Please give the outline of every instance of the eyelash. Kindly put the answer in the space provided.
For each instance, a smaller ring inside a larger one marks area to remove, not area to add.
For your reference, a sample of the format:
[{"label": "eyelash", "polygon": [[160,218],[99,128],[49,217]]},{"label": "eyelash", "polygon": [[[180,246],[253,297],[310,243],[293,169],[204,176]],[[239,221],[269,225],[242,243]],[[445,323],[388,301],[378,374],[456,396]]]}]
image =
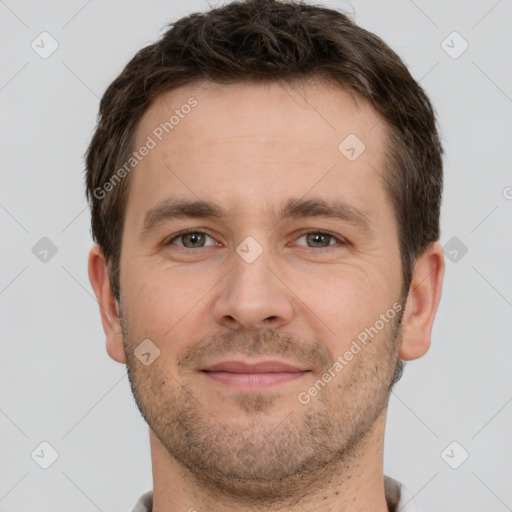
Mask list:
[{"label": "eyelash", "polygon": [[[319,248],[304,246],[300,246],[308,249],[312,249],[316,250],[321,249],[327,249],[334,248],[338,245],[344,246],[348,245],[348,241],[327,231],[310,230],[302,233],[298,235],[297,240],[302,237],[309,234],[317,234],[326,236],[330,237],[338,242],[338,244],[334,244],[323,247],[317,247]],[[195,229],[191,229],[180,232],[175,235],[170,239],[163,244],[166,246],[171,245],[175,245],[172,242],[188,234],[194,233],[195,234],[203,234],[213,239],[208,233],[200,230]],[[176,245],[177,248],[184,250],[194,250],[203,249],[207,247],[192,248]]]}]

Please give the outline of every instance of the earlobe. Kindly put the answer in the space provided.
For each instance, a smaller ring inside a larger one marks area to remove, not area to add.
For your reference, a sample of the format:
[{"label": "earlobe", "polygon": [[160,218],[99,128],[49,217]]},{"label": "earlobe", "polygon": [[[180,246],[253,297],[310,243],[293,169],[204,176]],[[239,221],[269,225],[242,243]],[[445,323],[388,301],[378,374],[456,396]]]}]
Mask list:
[{"label": "earlobe", "polygon": [[122,332],[119,313],[119,305],[113,293],[108,272],[108,266],[101,247],[96,244],[91,248],[88,263],[88,269],[89,279],[97,299],[100,309],[101,320],[106,337],[106,349],[111,358],[120,363],[126,363],[123,345]]},{"label": "earlobe", "polygon": [[440,301],[445,265],[442,246],[437,241],[416,260],[412,279],[402,322],[402,340],[399,353],[399,358],[405,361],[416,359],[426,354],[430,347],[431,341],[431,333],[436,312]]}]

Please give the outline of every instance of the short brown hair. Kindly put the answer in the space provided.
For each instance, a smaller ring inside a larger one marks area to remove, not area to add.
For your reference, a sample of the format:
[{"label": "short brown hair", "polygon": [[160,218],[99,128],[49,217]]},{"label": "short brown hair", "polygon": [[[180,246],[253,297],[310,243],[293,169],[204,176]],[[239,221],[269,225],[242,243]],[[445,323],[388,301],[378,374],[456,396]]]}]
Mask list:
[{"label": "short brown hair", "polygon": [[105,194],[106,186],[134,149],[134,135],[141,117],[158,95],[185,85],[205,80],[221,84],[305,80],[309,78],[324,79],[367,100],[383,118],[388,128],[390,142],[385,171],[381,175],[393,206],[398,226],[404,293],[409,289],[415,260],[439,237],[439,221],[442,190],[442,148],[437,131],[434,109],[422,88],[413,78],[400,58],[377,36],[359,27],[342,12],[296,1],[248,0],[234,2],[204,13],[195,13],[176,21],[158,41],[140,50],[107,89],[101,100],[97,127],[86,154],[86,193],[91,209],[93,238],[102,248],[108,264],[111,283],[116,299],[120,298],[119,265],[124,216],[130,181],[129,175]]}]

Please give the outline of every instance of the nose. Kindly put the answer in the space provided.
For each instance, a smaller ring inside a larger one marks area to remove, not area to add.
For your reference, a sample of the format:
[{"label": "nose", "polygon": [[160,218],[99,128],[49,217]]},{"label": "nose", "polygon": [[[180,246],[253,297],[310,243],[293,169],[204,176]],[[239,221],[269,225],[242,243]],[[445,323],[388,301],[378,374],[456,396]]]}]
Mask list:
[{"label": "nose", "polygon": [[285,276],[281,275],[275,263],[269,255],[268,250],[264,250],[256,260],[249,263],[236,253],[233,256],[233,268],[219,284],[221,288],[214,306],[214,315],[216,322],[223,326],[231,329],[256,330],[281,327],[291,322],[295,310],[293,300],[293,292],[287,287]]}]

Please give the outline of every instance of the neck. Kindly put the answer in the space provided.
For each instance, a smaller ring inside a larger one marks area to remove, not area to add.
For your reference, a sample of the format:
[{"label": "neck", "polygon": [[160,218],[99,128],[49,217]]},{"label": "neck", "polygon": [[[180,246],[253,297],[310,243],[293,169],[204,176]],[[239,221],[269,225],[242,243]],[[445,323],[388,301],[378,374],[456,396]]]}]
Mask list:
[{"label": "neck", "polygon": [[201,481],[172,457],[150,429],[150,436],[153,476],[153,512],[176,512],[186,510],[190,512],[233,512],[305,512],[361,512],[371,510],[375,512],[388,512],[384,488],[383,461],[384,430],[387,407],[381,413],[370,430],[349,456],[333,461],[314,473],[295,475],[292,480],[282,483],[282,495],[269,501],[248,502],[234,492],[230,493],[228,489],[217,489],[208,487],[208,482]]}]

